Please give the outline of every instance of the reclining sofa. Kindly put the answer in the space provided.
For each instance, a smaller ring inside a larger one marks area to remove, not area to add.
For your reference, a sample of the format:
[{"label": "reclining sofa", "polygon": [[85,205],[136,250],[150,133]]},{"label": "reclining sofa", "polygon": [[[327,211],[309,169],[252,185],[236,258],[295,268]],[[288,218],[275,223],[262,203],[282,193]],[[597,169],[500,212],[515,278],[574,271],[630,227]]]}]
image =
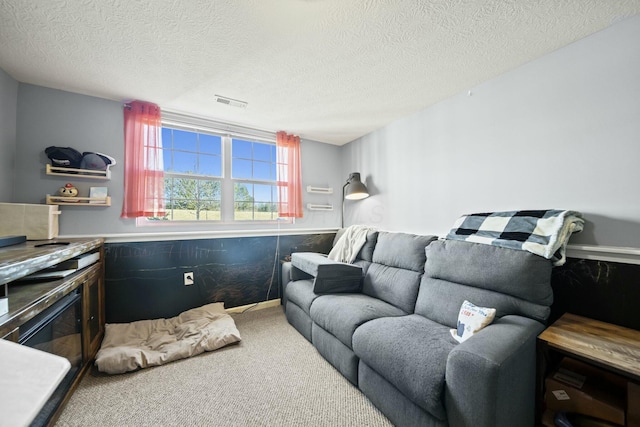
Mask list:
[{"label": "reclining sofa", "polygon": [[[358,388],[397,426],[533,426],[535,414],[536,337],[545,327],[553,297],[550,281],[552,265],[547,259],[524,251],[461,241],[438,240],[435,236],[422,236],[400,233],[370,231],[353,264],[343,264],[314,253],[292,254],[292,262],[283,264],[283,305],[288,322],[313,344],[321,355]],[[460,344],[449,331],[456,329],[461,306],[465,300],[479,306],[497,309],[494,321]]]}]

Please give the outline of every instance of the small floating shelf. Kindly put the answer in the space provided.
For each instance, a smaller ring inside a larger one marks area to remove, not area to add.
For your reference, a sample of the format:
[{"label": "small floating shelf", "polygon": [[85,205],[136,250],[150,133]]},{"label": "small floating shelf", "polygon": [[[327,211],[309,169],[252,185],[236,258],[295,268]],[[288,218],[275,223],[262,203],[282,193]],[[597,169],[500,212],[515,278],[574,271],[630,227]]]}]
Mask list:
[{"label": "small floating shelf", "polygon": [[104,180],[111,180],[111,172],[108,168],[105,170],[92,170],[72,168],[53,166],[47,163],[46,168],[46,174],[49,175],[70,177],[79,178],[99,179]]},{"label": "small floating shelf", "polygon": [[333,194],[333,188],[329,187],[325,187],[307,186],[306,190],[307,190],[308,193],[329,194]]},{"label": "small floating shelf", "polygon": [[308,210],[327,211],[332,211],[333,209],[333,205],[329,204],[307,204],[307,208]]},{"label": "small floating shelf", "polygon": [[85,206],[98,207],[111,206],[111,199],[110,195],[105,198],[77,197],[70,197],[56,196],[46,195],[46,204],[50,205],[71,206]]}]

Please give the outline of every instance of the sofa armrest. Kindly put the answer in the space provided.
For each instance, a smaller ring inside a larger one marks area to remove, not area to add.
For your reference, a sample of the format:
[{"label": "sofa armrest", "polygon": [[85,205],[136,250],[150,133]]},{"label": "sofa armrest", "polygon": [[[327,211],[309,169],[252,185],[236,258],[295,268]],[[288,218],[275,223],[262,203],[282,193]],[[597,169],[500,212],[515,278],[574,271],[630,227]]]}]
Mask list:
[{"label": "sofa armrest", "polygon": [[291,261],[283,263],[283,267],[282,272],[283,283],[287,283],[290,281],[302,280],[306,280],[313,279],[313,276],[310,275],[299,269],[294,267]]},{"label": "sofa armrest", "polygon": [[453,349],[448,356],[445,378],[445,403],[449,425],[500,426],[534,426],[535,415],[536,338],[544,329],[544,325],[534,320],[521,316],[509,315],[498,319],[493,323]]},{"label": "sofa armrest", "polygon": [[352,292],[358,292],[361,290],[362,278],[362,268],[355,265],[336,261],[329,259],[324,255],[308,252],[297,252],[292,254],[292,258],[291,262],[293,267],[292,275],[298,275],[297,269],[309,275],[313,276],[314,293],[318,294],[325,293]]}]

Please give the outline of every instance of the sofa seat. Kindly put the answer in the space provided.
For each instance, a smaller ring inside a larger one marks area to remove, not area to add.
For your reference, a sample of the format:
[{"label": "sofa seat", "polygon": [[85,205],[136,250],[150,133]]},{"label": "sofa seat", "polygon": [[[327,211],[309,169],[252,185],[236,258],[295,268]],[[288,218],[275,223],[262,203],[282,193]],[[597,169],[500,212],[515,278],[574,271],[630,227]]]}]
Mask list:
[{"label": "sofa seat", "polygon": [[342,294],[338,295],[324,295],[314,300],[310,312],[312,321],[333,336],[350,349],[352,349],[352,337],[355,330],[361,325],[371,320],[383,317],[403,316],[407,314],[400,309],[386,302],[364,294]]},{"label": "sofa seat", "polygon": [[446,368],[448,355],[457,344],[451,336],[449,327],[442,325],[418,315],[413,314],[407,316],[392,318],[381,318],[370,321],[357,329],[353,336],[353,350],[360,360],[403,393],[407,398],[437,419],[446,420],[446,413],[443,400]]},{"label": "sofa seat", "polygon": [[288,301],[292,302],[302,309],[306,314],[310,315],[310,308],[312,303],[319,295],[313,292],[313,282],[310,280],[299,280],[288,284],[287,289]]},{"label": "sofa seat", "polygon": [[308,341],[312,342],[312,322],[310,316],[310,308],[312,303],[319,295],[313,292],[313,280],[306,279],[289,282],[286,286],[286,292],[287,298],[285,314],[288,322],[294,326]]}]

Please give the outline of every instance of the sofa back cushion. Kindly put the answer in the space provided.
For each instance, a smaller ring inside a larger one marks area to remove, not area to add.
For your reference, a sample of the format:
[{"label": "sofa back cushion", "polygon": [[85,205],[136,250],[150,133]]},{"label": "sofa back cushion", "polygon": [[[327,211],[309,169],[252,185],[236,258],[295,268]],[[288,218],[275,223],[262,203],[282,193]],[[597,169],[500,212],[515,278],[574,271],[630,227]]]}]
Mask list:
[{"label": "sofa back cushion", "polygon": [[460,241],[442,240],[431,243],[425,250],[426,258],[425,269],[415,307],[415,313],[447,326],[454,328],[456,324],[461,305],[466,300],[476,305],[497,309],[496,318],[511,314],[524,316],[545,323],[549,315],[553,294],[550,282],[552,265],[549,260],[525,251]]},{"label": "sofa back cushion", "polygon": [[379,232],[370,263],[364,269],[363,293],[387,302],[408,313],[413,313],[421,277],[424,271],[425,259],[425,247],[435,240],[436,236],[424,236],[402,233]]}]

